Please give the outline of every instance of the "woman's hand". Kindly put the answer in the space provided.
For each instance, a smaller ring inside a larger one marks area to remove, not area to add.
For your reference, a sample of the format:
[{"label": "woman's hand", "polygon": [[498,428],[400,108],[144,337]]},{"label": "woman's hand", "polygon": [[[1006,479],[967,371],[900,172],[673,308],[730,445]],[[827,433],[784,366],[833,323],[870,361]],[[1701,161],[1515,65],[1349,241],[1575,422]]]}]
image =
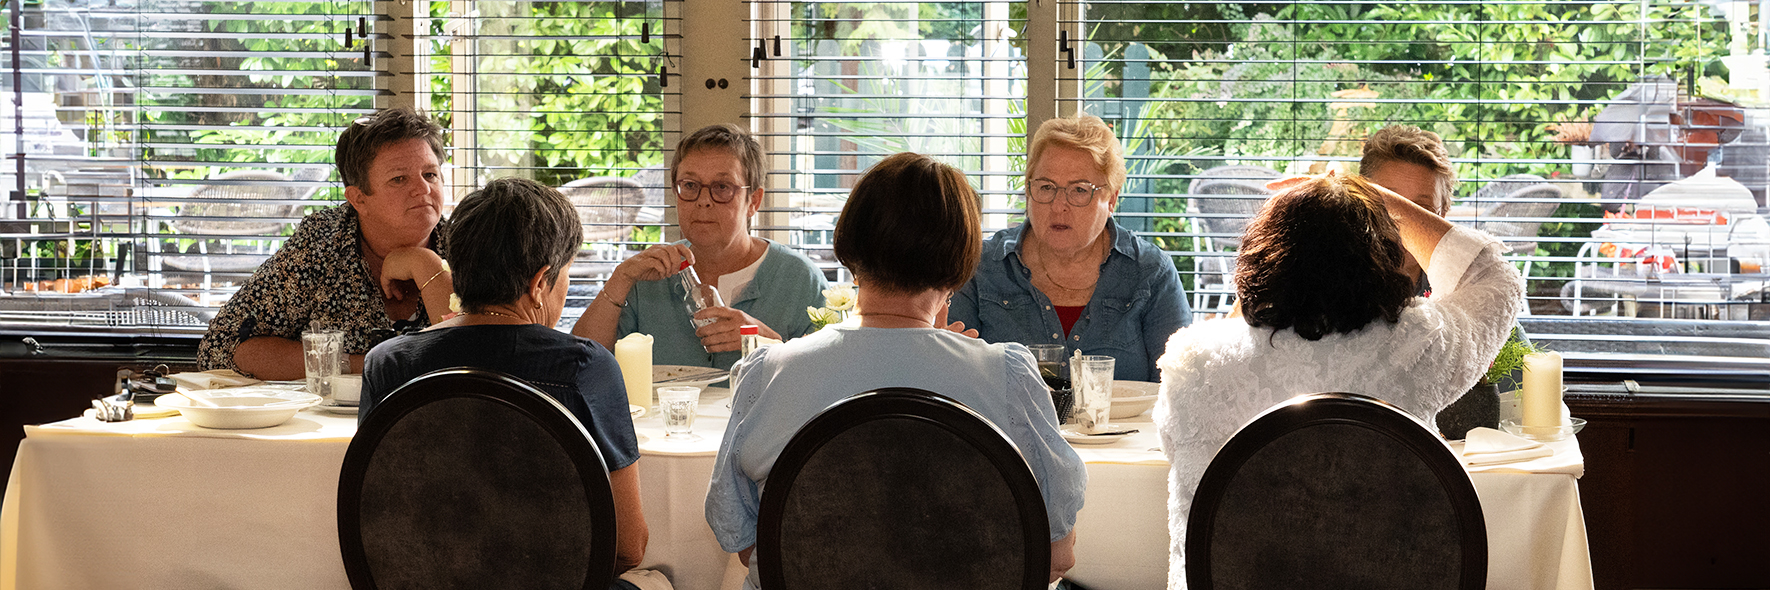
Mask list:
[{"label": "woman's hand", "polygon": [[759,320],[742,311],[727,307],[711,307],[696,313],[693,317],[697,320],[714,319],[713,323],[697,328],[696,333],[708,353],[715,353],[741,350],[741,337],[740,328],[744,325],[757,325],[761,337],[782,340],[779,334]]},{"label": "woman's hand", "polygon": [[935,326],[940,327],[953,332],[974,338],[980,338],[978,329],[967,329],[963,322],[954,322],[948,323],[948,312],[950,308],[950,300],[941,306],[935,321]]},{"label": "woman's hand", "polygon": [[449,279],[442,259],[434,251],[420,247],[408,247],[395,250],[387,255],[382,264],[378,281],[387,299],[403,300],[403,290],[394,284],[399,281],[410,281],[422,289],[424,283]]},{"label": "woman's hand", "polygon": [[694,264],[694,255],[686,244],[664,244],[653,246],[640,253],[629,258],[618,265],[611,278],[618,277],[623,278],[631,282],[659,280],[676,274],[681,270],[683,262]]}]

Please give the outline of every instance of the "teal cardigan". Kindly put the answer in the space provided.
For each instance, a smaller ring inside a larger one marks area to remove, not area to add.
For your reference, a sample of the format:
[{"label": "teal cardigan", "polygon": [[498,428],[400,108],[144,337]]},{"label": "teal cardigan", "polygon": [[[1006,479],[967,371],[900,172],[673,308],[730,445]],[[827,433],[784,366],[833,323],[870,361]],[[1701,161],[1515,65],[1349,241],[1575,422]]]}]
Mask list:
[{"label": "teal cardigan", "polygon": [[[768,250],[754,278],[735,302],[726,302],[729,307],[742,311],[759,320],[786,339],[796,338],[813,331],[806,307],[822,307],[825,302],[822,291],[828,287],[824,276],[806,256],[769,240]],[[618,322],[617,338],[636,332],[654,336],[653,363],[657,365],[680,365],[730,368],[740,357],[739,352],[707,353],[696,336],[683,302],[684,292],[675,276],[660,280],[637,282],[632,288]]]}]

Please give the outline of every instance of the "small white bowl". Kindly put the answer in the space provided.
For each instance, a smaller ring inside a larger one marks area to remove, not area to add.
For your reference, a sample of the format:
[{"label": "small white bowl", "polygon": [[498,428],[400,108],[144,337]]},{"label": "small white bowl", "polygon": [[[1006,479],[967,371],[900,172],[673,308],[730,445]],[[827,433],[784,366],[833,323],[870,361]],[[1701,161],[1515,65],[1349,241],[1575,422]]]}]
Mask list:
[{"label": "small white bowl", "polygon": [[288,421],[297,413],[322,401],[319,396],[301,392],[258,387],[208,390],[198,393],[221,407],[208,407],[196,404],[181,394],[168,394],[156,400],[156,406],[175,408],[194,424],[200,427],[218,429],[252,429],[276,426]]},{"label": "small white bowl", "polygon": [[1159,383],[1154,383],[1137,381],[1115,380],[1113,384],[1113,396],[1109,416],[1113,420],[1132,418],[1143,414],[1151,409],[1155,403],[1159,393]]}]

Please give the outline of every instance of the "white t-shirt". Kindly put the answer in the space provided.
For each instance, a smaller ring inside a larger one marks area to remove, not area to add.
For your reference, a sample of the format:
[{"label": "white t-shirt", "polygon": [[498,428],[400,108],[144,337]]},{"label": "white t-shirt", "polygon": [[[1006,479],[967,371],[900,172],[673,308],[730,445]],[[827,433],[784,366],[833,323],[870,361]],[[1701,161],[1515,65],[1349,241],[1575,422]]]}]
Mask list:
[{"label": "white t-shirt", "polygon": [[723,302],[728,306],[732,305],[753,280],[763,261],[768,255],[765,249],[763,256],[758,257],[755,262],[739,270],[723,275],[717,280],[718,284],[717,289]]}]

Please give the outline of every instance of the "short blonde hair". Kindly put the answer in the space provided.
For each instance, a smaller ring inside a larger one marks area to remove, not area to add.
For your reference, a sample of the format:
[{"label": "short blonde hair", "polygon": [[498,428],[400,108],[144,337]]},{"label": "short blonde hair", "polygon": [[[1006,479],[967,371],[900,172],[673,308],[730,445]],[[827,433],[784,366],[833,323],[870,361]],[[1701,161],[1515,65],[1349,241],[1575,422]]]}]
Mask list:
[{"label": "short blonde hair", "polygon": [[1442,216],[1449,210],[1457,182],[1456,174],[1447,151],[1439,135],[1410,125],[1392,125],[1372,133],[1364,142],[1359,174],[1368,177],[1390,162],[1405,162],[1421,166],[1433,172],[1436,189],[1434,213]]},{"label": "short blonde hair", "polygon": [[1101,118],[1091,115],[1079,114],[1075,116],[1046,120],[1037,130],[1029,147],[1026,169],[1023,174],[1023,186],[1030,186],[1033,174],[1047,149],[1055,147],[1081,150],[1090,153],[1097,170],[1108,175],[1107,188],[1116,193],[1123,187],[1127,176],[1123,148],[1111,128]]}]

